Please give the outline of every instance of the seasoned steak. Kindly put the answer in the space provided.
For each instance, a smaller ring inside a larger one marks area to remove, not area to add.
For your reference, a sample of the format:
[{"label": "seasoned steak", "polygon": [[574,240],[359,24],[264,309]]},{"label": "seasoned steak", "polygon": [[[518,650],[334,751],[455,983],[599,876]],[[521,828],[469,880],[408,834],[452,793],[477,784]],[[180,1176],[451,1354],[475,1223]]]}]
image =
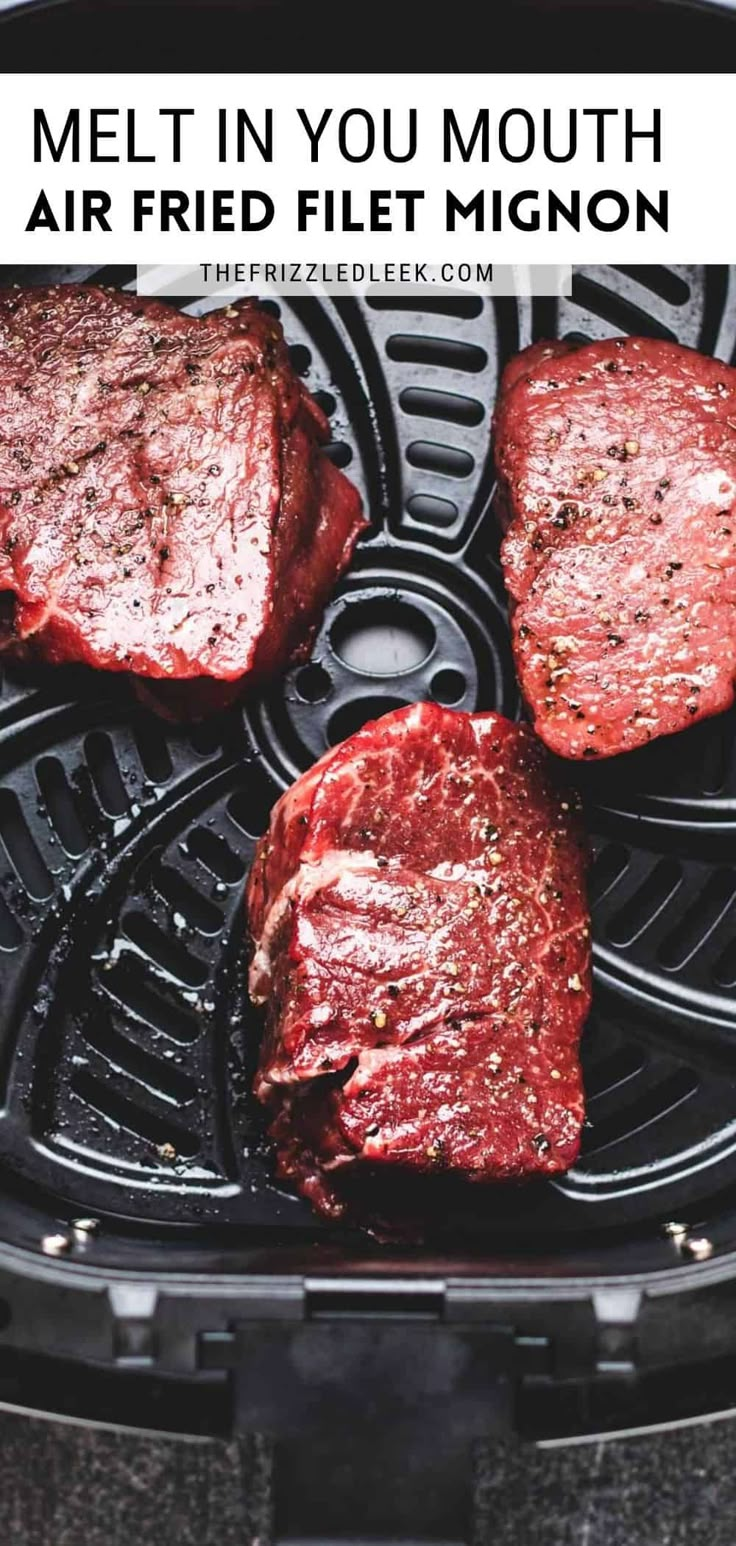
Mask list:
[{"label": "seasoned steak", "polygon": [[513,648],[522,691],[539,735],[553,751],[570,758],[606,757],[680,730],[733,704],[736,667],[736,370],[674,343],[628,337],[574,348],[567,344],[534,345],[511,362],[503,378],[495,420],[495,451],[500,483],[499,508],[506,530],[501,559],[512,606]]},{"label": "seasoned steak", "polygon": [[253,1001],[267,1004],[267,1023],[255,1091],[272,1110],[280,1176],[294,1181],[321,1211],[338,1217],[345,1207],[344,1184],[358,1168],[448,1171],[480,1181],[552,1173],[568,1168],[577,1154],[584,1108],[577,1046],[589,1003],[589,931],[584,889],[584,846],[570,799],[552,782],[544,752],[529,730],[493,714],[469,715],[423,703],[385,715],[329,753],[282,797],[257,851],[246,895],[254,947],[250,984]]},{"label": "seasoned steak", "polygon": [[176,702],[199,710],[220,704],[250,678],[277,671],[306,648],[334,582],[345,567],[364,522],[358,493],[320,449],[329,431],[323,414],[293,371],[278,321],[249,301],[196,320],[164,304],[101,288],[64,285],[0,292],[0,588],[13,605],[5,643],[29,645],[51,663],[77,661],[170,684],[188,682],[191,691]]}]

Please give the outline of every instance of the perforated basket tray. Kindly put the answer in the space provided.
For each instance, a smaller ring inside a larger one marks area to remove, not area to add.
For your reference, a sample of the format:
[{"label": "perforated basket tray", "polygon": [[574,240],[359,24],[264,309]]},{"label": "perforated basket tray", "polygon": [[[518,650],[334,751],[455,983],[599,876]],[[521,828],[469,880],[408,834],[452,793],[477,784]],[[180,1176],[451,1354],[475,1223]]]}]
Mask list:
[{"label": "perforated basket tray", "polygon": [[[736,343],[736,275],[724,268],[578,269],[572,301],[490,303],[471,297],[418,302],[283,302],[280,313],[295,363],[331,418],[331,455],[362,489],[373,524],[327,611],[311,660],[243,709],[189,731],[173,731],[135,706],[127,682],[80,671],[7,671],[0,703],[0,1162],[8,1196],[23,1200],[22,1223],[8,1210],[7,1234],[37,1245],[43,1218],[92,1213],[104,1222],[93,1246],[95,1262],[128,1262],[163,1262],[239,1264],[254,1251],[261,1262],[347,1260],[356,1245],[274,1184],[270,1152],[249,1086],[258,1032],[244,994],[243,879],[273,798],[328,745],[392,706],[420,698],[518,713],[490,497],[489,418],[503,361],[535,336],[599,337],[627,330],[671,337],[732,360]],[[458,1188],[443,1202],[421,1260],[440,1259],[544,1273],[673,1269],[680,1259],[661,1226],[681,1216],[706,1231],[719,1253],[734,1245],[730,1200],[736,1180],[736,762],[732,713],[624,760],[572,772],[582,786],[596,855],[592,875],[596,992],[584,1047],[589,1116],[581,1160],[566,1178],[520,1190]],[[4,270],[3,282],[82,278],[130,285],[128,270]]]}]

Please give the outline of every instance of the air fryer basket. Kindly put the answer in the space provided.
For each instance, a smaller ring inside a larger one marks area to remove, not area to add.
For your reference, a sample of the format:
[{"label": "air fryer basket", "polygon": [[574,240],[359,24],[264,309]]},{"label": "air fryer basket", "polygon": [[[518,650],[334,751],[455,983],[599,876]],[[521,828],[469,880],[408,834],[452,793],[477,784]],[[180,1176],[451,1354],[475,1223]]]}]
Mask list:
[{"label": "air fryer basket", "polygon": [[[710,1361],[713,1396],[679,1388],[686,1412],[732,1401],[729,1296],[736,1245],[736,716],[732,713],[626,759],[573,771],[583,791],[593,845],[595,1008],[583,1042],[589,1113],[581,1160],[565,1178],[520,1189],[439,1188],[436,1221],[423,1247],[387,1250],[317,1219],[306,1204],[275,1185],[260,1112],[248,1091],[258,1031],[244,994],[243,878],[274,797],[329,745],[392,706],[422,698],[519,714],[490,498],[489,418],[504,360],[535,337],[596,338],[627,331],[678,339],[727,360],[736,359],[736,269],[677,267],[578,268],[570,301],[488,301],[473,297],[279,303],[294,364],[331,418],[330,456],[359,484],[373,523],[327,612],[310,660],[222,719],[175,731],[136,707],[127,682],[82,671],[7,670],[0,699],[0,1160],[4,1187],[0,1280],[8,1317],[0,1336],[0,1395],[42,1377],[32,1355],[86,1360],[90,1408],[106,1411],[112,1371],[140,1417],[145,1378],[180,1377],[177,1422],[158,1391],[171,1426],[210,1424],[207,1392],[247,1350],[257,1391],[246,1412],[267,1424],[275,1395],[243,1320],[308,1315],[340,1321],[346,1350],[345,1323],[369,1306],[391,1316],[492,1323],[518,1374],[536,1383],[536,1431],[649,1420],[674,1393],[655,1386],[679,1359]],[[4,269],[3,283],[82,279],[132,286],[129,269]],[[594,1371],[600,1415],[583,1417],[571,1394]],[[199,1392],[185,1418],[187,1379]],[[72,1227],[80,1217],[100,1221],[92,1231]],[[292,1409],[306,1412],[283,1376]]]}]

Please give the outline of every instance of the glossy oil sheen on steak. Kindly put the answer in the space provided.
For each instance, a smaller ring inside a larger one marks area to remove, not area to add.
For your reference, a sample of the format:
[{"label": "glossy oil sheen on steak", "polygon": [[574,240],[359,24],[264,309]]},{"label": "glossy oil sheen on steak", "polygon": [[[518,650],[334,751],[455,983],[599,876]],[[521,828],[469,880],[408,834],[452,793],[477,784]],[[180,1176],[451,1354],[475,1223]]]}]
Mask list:
[{"label": "glossy oil sheen on steak", "polygon": [[186,703],[207,709],[231,696],[244,679],[277,671],[308,645],[314,626],[365,522],[358,493],[320,450],[329,433],[325,417],[291,368],[279,323],[250,301],[194,319],[164,304],[101,288],[64,285],[0,292],[0,588],[13,603],[7,643],[30,643],[51,663],[75,661],[169,683],[197,684]]},{"label": "glossy oil sheen on steak", "polygon": [[478,1181],[548,1174],[568,1168],[577,1154],[584,1107],[577,1047],[589,1003],[589,931],[584,889],[584,847],[571,801],[551,780],[545,753],[529,730],[493,714],[469,715],[425,703],[389,713],[329,753],[279,800],[256,854],[246,897],[254,949],[250,983],[252,1000],[267,1004],[267,1020],[256,1090],[273,1110],[280,1176],[293,1181],[321,1210],[339,1216],[345,1205],[344,1182],[359,1168],[454,1172]]},{"label": "glossy oil sheen on steak", "polygon": [[733,702],[736,667],[736,370],[674,343],[628,337],[573,348],[567,344],[535,345],[512,361],[504,375],[495,421],[495,452],[500,482],[500,515],[507,528],[502,550],[503,570],[512,605],[513,646],[520,683],[538,733],[552,750],[569,758],[604,757],[636,747],[726,709]]}]

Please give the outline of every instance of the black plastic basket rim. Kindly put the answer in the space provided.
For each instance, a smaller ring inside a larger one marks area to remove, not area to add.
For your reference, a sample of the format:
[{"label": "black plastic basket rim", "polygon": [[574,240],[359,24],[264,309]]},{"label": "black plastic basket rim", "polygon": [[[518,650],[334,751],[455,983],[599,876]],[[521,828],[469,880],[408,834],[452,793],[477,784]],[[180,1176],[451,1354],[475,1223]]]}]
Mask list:
[{"label": "black plastic basket rim", "polygon": [[[724,18],[736,15],[736,0],[647,0],[647,4],[663,11],[675,9],[719,15]],[[59,9],[75,4],[75,0],[0,0],[0,22],[17,19],[23,14]],[[220,0],[220,4],[231,10],[262,10],[275,9],[289,3],[289,0]],[[557,0],[506,0],[511,9],[560,9]],[[189,9],[201,8],[202,0],[154,0],[154,5],[167,9],[181,10],[182,5]],[[614,0],[621,10],[641,9],[640,0]],[[120,0],[96,0],[95,9],[103,10],[114,4],[118,9]],[[131,9],[143,7],[150,8],[151,0],[126,0]],[[587,0],[588,8],[610,4],[610,0]]]}]

